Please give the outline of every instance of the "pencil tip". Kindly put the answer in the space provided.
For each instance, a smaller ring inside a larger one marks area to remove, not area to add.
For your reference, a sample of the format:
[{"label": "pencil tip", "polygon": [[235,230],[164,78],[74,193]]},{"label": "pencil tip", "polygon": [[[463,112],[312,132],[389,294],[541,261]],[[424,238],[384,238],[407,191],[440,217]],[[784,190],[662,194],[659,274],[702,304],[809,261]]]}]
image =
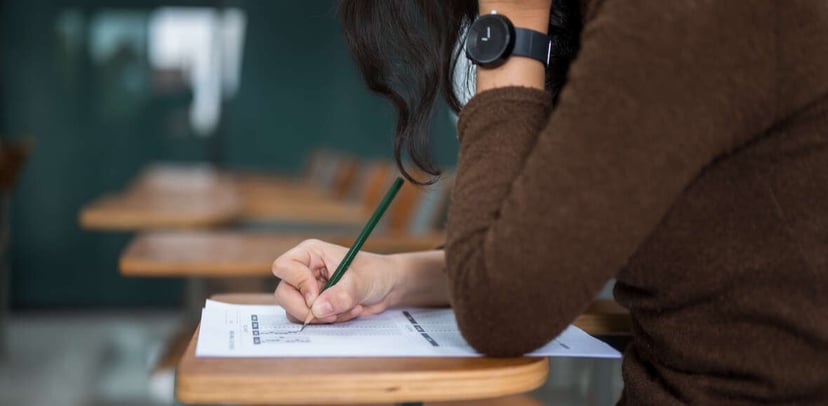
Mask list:
[{"label": "pencil tip", "polygon": [[314,315],[313,314],[310,310],[304,321],[302,327],[299,331],[303,331],[306,326],[314,319]]}]

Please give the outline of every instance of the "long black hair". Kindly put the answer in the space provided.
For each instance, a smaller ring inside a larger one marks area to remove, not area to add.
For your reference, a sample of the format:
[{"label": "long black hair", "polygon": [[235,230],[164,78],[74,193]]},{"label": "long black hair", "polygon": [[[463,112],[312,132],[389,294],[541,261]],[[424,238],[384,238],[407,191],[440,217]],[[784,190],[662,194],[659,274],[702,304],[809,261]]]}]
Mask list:
[{"label": "long black hair", "polygon": [[[456,87],[454,77],[458,61],[462,56],[465,30],[478,14],[478,0],[340,0],[338,11],[341,25],[346,42],[369,89],[389,99],[396,109],[397,119],[394,147],[394,157],[401,172],[408,180],[420,184],[433,183],[440,174],[429,158],[429,127],[440,96],[456,114],[462,107],[461,98]],[[546,76],[546,86],[557,102],[558,92],[565,81],[568,69],[577,52],[582,24],[579,0],[555,0],[550,15],[549,34],[553,42],[550,62]],[[404,149],[416,168],[425,173],[428,178],[424,180],[415,179],[402,160]]]}]

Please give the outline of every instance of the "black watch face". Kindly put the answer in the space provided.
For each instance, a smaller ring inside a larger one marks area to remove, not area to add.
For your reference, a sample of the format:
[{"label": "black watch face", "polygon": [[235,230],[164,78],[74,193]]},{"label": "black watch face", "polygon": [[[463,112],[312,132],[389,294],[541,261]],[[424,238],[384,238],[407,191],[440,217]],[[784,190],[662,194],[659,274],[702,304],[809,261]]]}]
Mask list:
[{"label": "black watch face", "polygon": [[510,48],[514,39],[513,28],[508,19],[503,16],[491,14],[482,16],[476,19],[470,27],[466,41],[466,51],[470,59],[481,65],[490,65],[498,62],[507,57],[510,52]]}]

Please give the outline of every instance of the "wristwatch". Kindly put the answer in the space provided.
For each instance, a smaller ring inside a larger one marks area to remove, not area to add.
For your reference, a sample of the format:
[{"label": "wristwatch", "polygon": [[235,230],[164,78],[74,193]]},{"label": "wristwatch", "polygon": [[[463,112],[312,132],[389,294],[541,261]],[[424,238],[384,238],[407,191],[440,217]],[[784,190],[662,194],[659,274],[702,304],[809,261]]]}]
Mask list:
[{"label": "wristwatch", "polygon": [[534,30],[515,27],[507,17],[492,11],[492,13],[480,16],[471,24],[467,33],[465,50],[467,56],[474,64],[484,68],[493,68],[502,64],[511,56],[520,56],[535,59],[547,65],[551,49],[551,40],[546,34]]}]

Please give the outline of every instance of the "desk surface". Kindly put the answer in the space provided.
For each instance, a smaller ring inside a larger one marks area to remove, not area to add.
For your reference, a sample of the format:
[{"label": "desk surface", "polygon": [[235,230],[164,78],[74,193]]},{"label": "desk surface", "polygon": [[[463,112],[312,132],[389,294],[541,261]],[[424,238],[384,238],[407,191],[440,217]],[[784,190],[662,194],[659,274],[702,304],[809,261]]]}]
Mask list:
[{"label": "desk surface", "polygon": [[312,198],[292,196],[277,196],[275,190],[272,195],[258,195],[244,199],[244,204],[240,219],[248,222],[267,223],[278,223],[301,224],[324,225],[352,227],[361,226],[369,216],[360,205],[348,202],[335,201],[328,198]]},{"label": "desk surface", "polygon": [[142,229],[175,228],[181,229],[190,228],[206,228],[220,226],[235,221],[240,215],[240,204],[234,194],[223,194],[219,192],[211,195],[174,195],[164,196],[152,194],[143,195],[133,193],[104,196],[83,207],[79,216],[81,226],[86,229],[123,231]]},{"label": "desk surface", "polygon": [[[128,276],[160,277],[179,276],[224,277],[253,276],[267,276],[271,274],[271,265],[278,256],[307,238],[317,238],[348,247],[355,238],[353,234],[311,235],[286,235],[258,232],[208,231],[158,231],[142,233],[130,242],[120,259],[119,267],[122,274]],[[401,236],[378,233],[366,240],[364,250],[383,253],[425,250],[431,249],[442,243],[443,237],[440,233],[421,236]]]},{"label": "desk surface", "polygon": [[287,179],[280,176],[260,173],[237,173],[232,175],[233,182],[237,189],[243,202],[241,217],[243,221],[315,224],[329,224],[347,226],[358,226],[364,223],[370,213],[366,213],[361,204],[336,200],[331,193],[325,193],[307,182]]},{"label": "desk surface", "polygon": [[88,229],[109,230],[125,230],[167,228],[198,228],[219,226],[236,220],[242,211],[242,201],[231,179],[208,167],[152,166],[145,170],[124,190],[101,197],[84,206],[81,210],[79,218],[81,226]]},{"label": "desk surface", "polygon": [[[547,358],[275,358],[195,358],[197,331],[178,367],[176,383],[176,396],[182,402],[188,404],[340,404],[421,401],[446,401],[490,398],[526,392],[538,387],[545,382],[549,366]],[[259,303],[273,298],[269,295],[222,295],[213,299],[229,302]]]},{"label": "desk surface", "polygon": [[79,220],[82,228],[100,230],[130,230],[198,228],[215,227],[241,220],[245,221],[342,226],[359,226],[368,218],[360,204],[335,201],[310,185],[275,175],[243,173],[238,174],[226,173],[207,167],[150,166],[144,171],[124,190],[101,197],[87,204],[81,209]]}]

